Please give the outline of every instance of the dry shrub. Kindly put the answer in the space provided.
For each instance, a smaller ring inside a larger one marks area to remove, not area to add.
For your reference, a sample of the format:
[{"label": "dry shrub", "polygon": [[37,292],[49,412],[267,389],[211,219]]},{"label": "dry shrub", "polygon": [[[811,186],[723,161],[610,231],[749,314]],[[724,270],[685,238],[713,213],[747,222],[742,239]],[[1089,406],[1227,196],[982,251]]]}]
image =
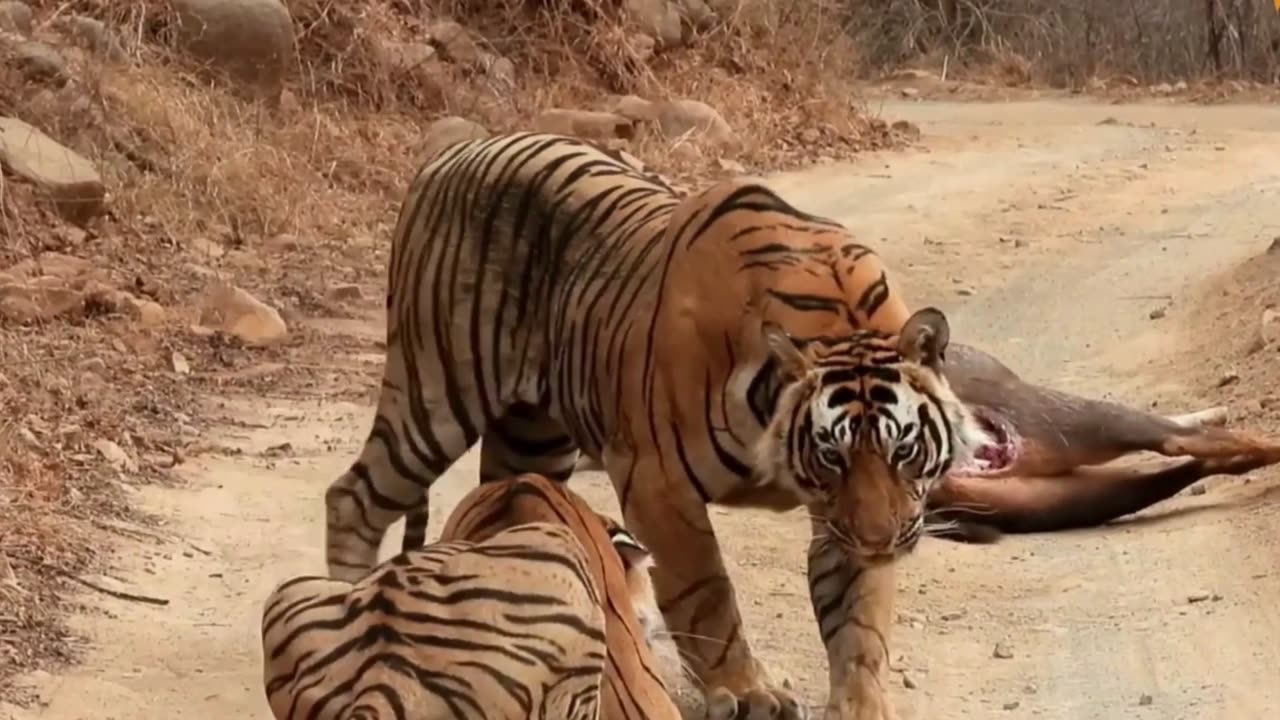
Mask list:
[{"label": "dry shrub", "polygon": [[1122,74],[1149,83],[1215,76],[1276,82],[1280,68],[1280,23],[1271,0],[1163,0],[1123,3],[1100,0],[1066,3],[1043,0],[848,0],[848,24],[866,54],[869,69],[884,70],[906,64],[940,66],[945,56],[954,69],[982,73],[1009,56],[1027,63],[1034,78],[1058,86],[1079,87],[1092,77]]}]

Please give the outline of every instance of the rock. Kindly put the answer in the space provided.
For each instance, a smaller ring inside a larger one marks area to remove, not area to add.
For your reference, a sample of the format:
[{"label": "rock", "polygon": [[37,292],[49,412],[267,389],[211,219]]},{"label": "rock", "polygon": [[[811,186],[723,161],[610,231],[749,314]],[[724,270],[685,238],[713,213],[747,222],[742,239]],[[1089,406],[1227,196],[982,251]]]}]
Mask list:
[{"label": "rock", "polygon": [[1145,693],[1140,695],[1138,702],[1138,706],[1149,706],[1153,704],[1154,700],[1152,695]]},{"label": "rock", "polygon": [[1204,591],[1199,591],[1191,593],[1187,597],[1187,603],[1193,604],[1206,601],[1212,597],[1211,593]]},{"label": "rock", "polygon": [[77,43],[98,55],[103,56],[114,62],[122,62],[129,59],[117,36],[101,20],[81,15],[73,15],[54,19],[52,24],[53,28],[67,35]]},{"label": "rock", "polygon": [[533,123],[534,129],[543,132],[555,133],[589,140],[628,139],[634,137],[634,126],[631,120],[623,116],[607,112],[551,108],[540,113]]},{"label": "rock", "polygon": [[1227,145],[1220,143],[1214,145],[1213,149],[1219,152],[1227,150]]},{"label": "rock", "polygon": [[1164,95],[1171,94],[1174,90],[1172,85],[1163,82],[1153,86],[1152,91],[1157,94]]},{"label": "rock", "polygon": [[34,258],[23,261],[11,266],[6,273],[16,278],[30,278],[46,276],[68,279],[88,273],[94,266],[87,260],[73,256],[51,251],[46,251]]},{"label": "rock", "polygon": [[920,92],[917,88],[911,87],[900,88],[900,94],[905,98],[915,98],[919,96]]},{"label": "rock", "polygon": [[35,41],[25,41],[14,46],[12,53],[12,62],[28,82],[45,83],[58,87],[64,86],[69,79],[69,73],[64,59],[54,47],[43,42]]},{"label": "rock", "polygon": [[1240,379],[1238,372],[1232,370],[1228,370],[1221,375],[1216,383],[1216,387],[1221,388],[1232,384],[1236,382]]},{"label": "rock", "polygon": [[715,145],[730,144],[736,140],[736,135],[718,111],[705,103],[690,98],[658,103],[655,109],[655,118],[661,132],[669,138],[674,138],[690,135],[701,135]]},{"label": "rock", "polygon": [[277,310],[267,305],[241,288],[216,282],[206,296],[200,319],[201,325],[217,328],[242,340],[250,346],[265,346],[285,340],[288,334],[287,326]]},{"label": "rock", "polygon": [[918,685],[911,675],[904,671],[902,674],[902,678],[903,686],[907,689],[917,689]]},{"label": "rock", "polygon": [[294,61],[295,43],[292,19],[288,10],[279,0],[171,0],[177,16],[176,42],[179,48],[195,59],[206,63],[208,67],[226,73],[232,81],[245,85],[241,89],[251,96],[278,101],[286,77]]},{"label": "rock", "polygon": [[464,27],[454,21],[437,21],[428,27],[427,32],[431,43],[446,61],[465,66],[474,66],[479,64],[483,58],[483,53],[478,45]]},{"label": "rock", "polygon": [[999,642],[994,645],[992,657],[999,659],[1010,659],[1014,656],[1011,648],[1005,642]]},{"label": "rock", "polygon": [[637,30],[653,38],[662,49],[677,48],[684,44],[683,24],[679,10],[670,0],[623,0],[623,11]]},{"label": "rock", "polygon": [[719,23],[719,18],[716,13],[705,0],[680,0],[676,3],[678,11],[689,25],[699,31],[709,31]]},{"label": "rock", "polygon": [[965,611],[948,611],[943,613],[939,616],[941,620],[950,622],[962,619],[965,615]]},{"label": "rock", "polygon": [[1006,702],[1001,706],[1004,710],[1008,711],[1017,709],[1020,705],[1020,701],[1016,700]]},{"label": "rock", "polygon": [[153,329],[161,326],[165,323],[167,316],[165,309],[155,301],[140,299],[128,293],[120,293],[121,308],[137,321],[140,326],[147,329]]},{"label": "rock", "polygon": [[345,284],[338,285],[330,289],[327,294],[330,300],[341,302],[346,301],[357,301],[363,298],[362,290],[358,284]]},{"label": "rock", "polygon": [[381,40],[375,47],[381,61],[392,68],[408,71],[437,60],[437,51],[433,46],[427,43],[409,42],[399,42],[391,40]]},{"label": "rock", "polygon": [[30,34],[32,30],[32,10],[26,3],[9,0],[0,3],[0,31],[8,31],[17,33],[25,36]]},{"label": "rock", "polygon": [[1149,319],[1155,320],[1164,318],[1167,313],[1167,309],[1164,307],[1159,307],[1154,309],[1149,312]]},{"label": "rock", "polygon": [[483,62],[486,77],[505,88],[514,88],[516,79],[516,69],[514,63],[508,58],[492,55],[487,55]]},{"label": "rock", "polygon": [[12,118],[0,118],[0,162],[6,169],[36,185],[47,196],[61,216],[70,221],[82,225],[105,211],[105,189],[100,175],[90,162],[25,122]]},{"label": "rock", "polygon": [[900,119],[892,123],[890,127],[896,133],[905,139],[910,142],[918,142],[921,138],[922,134],[920,128],[915,124],[909,121]]},{"label": "rock", "polygon": [[1188,490],[1189,495],[1194,496],[1202,496],[1207,492],[1205,487],[1200,484],[1196,484],[1191,486]]},{"label": "rock", "polygon": [[50,277],[42,277],[22,283],[12,283],[0,285],[0,315],[12,322],[20,324],[28,324],[39,321],[47,321],[62,316],[74,314],[83,310],[85,303],[85,297],[83,293],[68,286],[58,278]]},{"label": "rock", "polygon": [[430,158],[449,146],[462,141],[477,139],[484,139],[490,136],[489,131],[477,123],[458,116],[448,116],[435,121],[427,128],[423,149],[424,156]]},{"label": "rock", "polygon": [[618,99],[610,111],[636,122],[657,122],[657,104],[635,95],[627,95]]},{"label": "rock", "polygon": [[746,174],[746,169],[741,163],[731,159],[723,158],[718,158],[717,163],[722,170],[736,174]]},{"label": "rock", "polygon": [[1188,83],[1184,80],[1178,80],[1173,86],[1173,90],[1176,92],[1185,92],[1188,88]]},{"label": "rock", "polygon": [[1274,309],[1268,308],[1263,311],[1260,322],[1260,335],[1264,343],[1269,344],[1280,343],[1280,312]]},{"label": "rock", "polygon": [[938,76],[932,72],[926,70],[915,68],[905,68],[896,70],[887,75],[886,79],[891,80],[930,80],[934,81],[938,80]]},{"label": "rock", "polygon": [[975,295],[976,292],[972,287],[963,286],[956,289],[956,293],[961,296],[967,297]]},{"label": "rock", "polygon": [[93,446],[104,459],[115,468],[127,470],[129,472],[138,472],[138,466],[135,460],[115,442],[105,439],[98,439],[93,442]]},{"label": "rock", "polygon": [[174,351],[171,356],[171,364],[174,371],[180,375],[188,375],[191,371],[190,364],[181,353]]}]

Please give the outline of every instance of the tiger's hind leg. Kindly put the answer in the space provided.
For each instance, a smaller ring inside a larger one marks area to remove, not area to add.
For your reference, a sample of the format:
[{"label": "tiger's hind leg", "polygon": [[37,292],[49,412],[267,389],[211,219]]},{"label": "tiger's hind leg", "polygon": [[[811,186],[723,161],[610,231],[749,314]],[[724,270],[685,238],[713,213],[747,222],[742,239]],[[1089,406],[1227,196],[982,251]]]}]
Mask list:
[{"label": "tiger's hind leg", "polygon": [[[428,490],[439,477],[478,440],[485,427],[476,399],[463,392],[448,396],[449,382],[418,383],[418,368],[411,374],[404,371],[406,350],[388,353],[387,368],[371,432],[357,460],[326,490],[326,556],[330,577],[355,583],[376,565],[379,546],[387,528],[403,515],[408,514],[405,546],[416,537],[416,547],[423,545],[429,512]],[[427,361],[414,357],[417,365]]]},{"label": "tiger's hind leg", "polygon": [[[549,416],[544,408],[524,402],[516,402],[508,408],[503,416],[489,425],[481,441],[481,482],[504,479],[511,476],[529,472],[541,474],[556,480],[567,481],[573,472],[578,455],[577,447],[559,423]],[[402,551],[420,547],[425,543],[429,516],[428,507],[425,503],[406,512]]]}]

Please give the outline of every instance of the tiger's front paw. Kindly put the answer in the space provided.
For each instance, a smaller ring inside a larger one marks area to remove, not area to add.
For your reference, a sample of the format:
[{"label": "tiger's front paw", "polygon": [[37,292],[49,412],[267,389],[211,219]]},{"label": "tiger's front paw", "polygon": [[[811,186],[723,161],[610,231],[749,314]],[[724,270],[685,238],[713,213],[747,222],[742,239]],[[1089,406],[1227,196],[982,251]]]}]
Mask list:
[{"label": "tiger's front paw", "polygon": [[860,678],[852,686],[843,688],[833,688],[824,715],[824,720],[895,720],[896,716],[888,691],[876,681]]},{"label": "tiger's front paw", "polygon": [[752,688],[740,693],[735,693],[724,687],[715,687],[706,694],[706,720],[809,720],[809,709],[789,688],[763,686]]}]

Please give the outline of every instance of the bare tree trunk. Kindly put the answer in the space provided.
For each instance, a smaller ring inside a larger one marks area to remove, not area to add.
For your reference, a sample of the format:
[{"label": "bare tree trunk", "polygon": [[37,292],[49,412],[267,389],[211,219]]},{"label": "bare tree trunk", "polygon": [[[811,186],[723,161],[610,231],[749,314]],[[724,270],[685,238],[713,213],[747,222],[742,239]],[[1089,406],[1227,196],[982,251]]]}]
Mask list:
[{"label": "bare tree trunk", "polygon": [[1221,48],[1220,49],[1221,36],[1216,9],[1217,4],[1216,0],[1205,0],[1207,35],[1208,45],[1206,51],[1206,58],[1211,60],[1216,74],[1221,75],[1222,71]]}]

